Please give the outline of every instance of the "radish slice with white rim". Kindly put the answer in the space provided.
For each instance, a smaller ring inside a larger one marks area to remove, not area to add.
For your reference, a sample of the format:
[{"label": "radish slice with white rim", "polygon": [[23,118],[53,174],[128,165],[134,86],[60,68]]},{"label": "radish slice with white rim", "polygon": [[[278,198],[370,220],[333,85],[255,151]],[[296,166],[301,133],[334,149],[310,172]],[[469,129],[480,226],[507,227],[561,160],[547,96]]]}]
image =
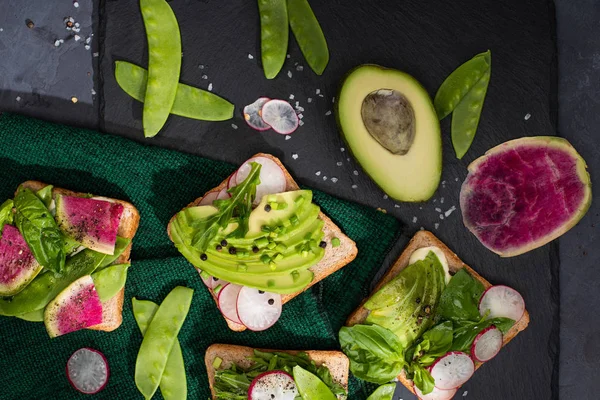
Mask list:
[{"label": "radish slice with white rim", "polygon": [[265,122],[261,116],[263,105],[272,99],[265,97],[261,97],[251,104],[244,107],[243,111],[244,119],[249,126],[254,129],[259,131],[263,131],[267,130],[271,128],[271,126]]},{"label": "radish slice with white rim", "polygon": [[220,310],[224,317],[236,323],[241,324],[237,312],[237,298],[242,286],[230,283],[224,286],[219,293],[218,298],[218,306]]},{"label": "radish slice with white rim", "polygon": [[264,122],[272,127],[275,132],[282,134],[291,134],[296,130],[299,124],[299,119],[294,109],[287,101],[275,99],[267,102],[262,106],[261,116]]},{"label": "radish slice with white rim", "polygon": [[227,199],[231,197],[231,195],[227,192],[227,188],[225,188],[218,192],[218,194],[215,200]]},{"label": "radish slice with white rim", "polygon": [[293,377],[284,371],[278,371],[267,371],[257,376],[250,385],[248,392],[248,400],[295,400],[299,393]]},{"label": "radish slice with white rim", "polygon": [[467,353],[455,351],[457,352],[450,352],[439,358],[432,366],[430,372],[435,381],[435,385],[438,389],[447,390],[456,389],[465,383],[473,375],[475,368],[473,361]]},{"label": "radish slice with white rim", "polygon": [[476,361],[485,362],[490,360],[497,355],[502,347],[503,339],[503,334],[496,326],[490,326],[478,334],[474,340],[471,349],[471,354]]},{"label": "radish slice with white rim", "polygon": [[68,380],[75,389],[84,394],[94,394],[100,392],[106,385],[108,381],[110,371],[109,370],[108,363],[104,355],[98,351],[90,348],[81,348],[72,354],[67,363],[66,367]]},{"label": "radish slice with white rim", "polygon": [[202,206],[207,205],[212,205],[213,201],[216,200],[219,194],[219,192],[217,191],[211,191],[204,196],[198,204],[198,205]]},{"label": "radish slice with white rim", "polygon": [[489,287],[483,294],[480,299],[479,306],[480,315],[483,316],[489,311],[487,318],[491,318],[502,317],[511,319],[516,322],[520,320],[524,313],[525,309],[525,302],[519,292],[507,286],[501,285]]},{"label": "radish slice with white rim", "polygon": [[243,287],[240,291],[237,300],[237,313],[242,324],[252,331],[262,331],[268,329],[277,322],[281,315],[282,307],[281,295],[247,287]]},{"label": "radish slice with white rim", "polygon": [[211,289],[214,289],[220,286],[222,287],[228,284],[229,282],[220,279],[216,277],[211,277],[208,280],[207,286]]},{"label": "radish slice with white rim", "polygon": [[284,192],[286,188],[286,181],[284,173],[277,163],[270,159],[265,157],[256,157],[248,160],[239,168],[236,174],[236,184],[239,184],[247,178],[251,170],[251,162],[256,162],[261,164],[260,177],[260,183],[256,189],[255,205],[259,203],[264,195],[279,193]]},{"label": "radish slice with white rim", "polygon": [[458,389],[445,390],[434,387],[434,389],[429,393],[425,395],[421,392],[419,388],[415,385],[413,388],[416,394],[420,400],[449,400],[453,398],[456,393]]},{"label": "radish slice with white rim", "polygon": [[232,187],[237,185],[236,179],[237,171],[236,171],[229,176],[227,183],[227,189],[229,189]]}]

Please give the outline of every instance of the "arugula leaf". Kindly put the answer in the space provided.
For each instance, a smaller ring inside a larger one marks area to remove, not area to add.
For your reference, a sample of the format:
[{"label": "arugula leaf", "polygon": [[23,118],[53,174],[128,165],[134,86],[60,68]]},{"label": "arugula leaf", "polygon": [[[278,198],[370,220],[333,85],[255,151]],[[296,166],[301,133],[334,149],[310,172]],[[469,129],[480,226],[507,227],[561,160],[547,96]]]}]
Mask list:
[{"label": "arugula leaf", "polygon": [[394,333],[377,325],[356,325],[352,327],[342,327],[339,333],[339,338],[342,350],[350,358],[350,368],[353,374],[363,380],[379,384],[387,383],[396,377],[402,370],[406,363],[402,354],[403,348],[399,339]]},{"label": "arugula leaf", "polygon": [[493,325],[494,325],[504,334],[511,328],[515,321],[511,319],[498,317],[498,318],[487,319],[483,318],[478,321],[464,321],[454,330],[453,337],[454,335],[451,351],[462,351],[469,352],[471,346],[476,336],[483,330]]},{"label": "arugula leaf", "polygon": [[13,223],[13,211],[12,213],[13,205],[13,200],[9,199],[0,205],[0,233],[1,233],[4,226],[4,225]]},{"label": "arugula leaf", "polygon": [[447,353],[451,347],[453,342],[453,325],[451,321],[446,321],[437,325],[425,332],[420,340],[416,342],[409,348],[405,354],[405,358],[414,362],[418,362],[422,366],[426,367],[432,364],[439,357]]},{"label": "arugula leaf", "polygon": [[35,258],[43,267],[57,273],[61,272],[64,269],[66,257],[63,245],[62,234],[49,210],[39,198],[29,189],[20,187],[14,200],[15,214],[15,224],[23,236]]},{"label": "arugula leaf", "polygon": [[396,383],[392,383],[380,386],[366,399],[369,400],[393,400],[393,396],[396,388]]},{"label": "arugula leaf", "polygon": [[441,296],[439,304],[438,314],[441,319],[456,322],[467,320],[472,321],[478,321],[480,318],[478,307],[479,300],[485,289],[483,285],[469,274],[465,269],[461,269],[453,276]]},{"label": "arugula leaf", "polygon": [[42,201],[47,208],[49,208],[53,199],[52,194],[53,185],[48,185],[43,188],[39,190],[36,192],[36,196]]},{"label": "arugula leaf", "polygon": [[413,366],[414,367],[412,371],[414,384],[418,387],[422,394],[426,395],[433,391],[435,382],[429,371],[416,362]]}]

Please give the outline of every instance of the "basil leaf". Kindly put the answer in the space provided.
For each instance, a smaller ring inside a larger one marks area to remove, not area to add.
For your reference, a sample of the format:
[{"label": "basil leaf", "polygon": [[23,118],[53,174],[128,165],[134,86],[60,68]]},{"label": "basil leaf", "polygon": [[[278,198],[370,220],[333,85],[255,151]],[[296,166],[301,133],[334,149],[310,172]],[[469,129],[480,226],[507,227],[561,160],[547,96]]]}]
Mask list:
[{"label": "basil leaf", "polygon": [[47,208],[49,208],[53,199],[52,192],[53,187],[52,185],[48,185],[43,188],[39,190],[36,192],[36,196],[42,201]]},{"label": "basil leaf", "polygon": [[66,257],[63,247],[62,235],[53,217],[42,201],[29,189],[20,187],[14,200],[15,214],[15,223],[27,243],[35,258],[43,267],[57,273],[61,272],[64,269]]},{"label": "basil leaf", "polygon": [[376,325],[356,325],[352,327],[342,327],[339,333],[339,337],[342,350],[350,358],[350,368],[353,374],[363,380],[379,384],[387,383],[398,376],[405,365],[404,357],[402,353],[403,349],[398,337],[392,332],[386,329]]},{"label": "basil leaf", "polygon": [[426,395],[432,392],[434,388],[434,384],[435,382],[429,371],[417,363],[415,363],[413,371],[413,381],[416,387],[418,387],[422,394]]},{"label": "basil leaf", "polygon": [[414,344],[407,351],[404,357],[408,360],[409,358],[417,362],[422,366],[426,367],[432,364],[439,357],[447,353],[451,348],[453,341],[453,325],[451,321],[446,321],[435,326],[424,333],[420,341]]},{"label": "basil leaf", "polygon": [[449,320],[454,322],[458,322],[466,320],[471,321],[479,321],[481,317],[479,313],[478,304],[481,296],[485,289],[483,285],[469,274],[465,269],[461,269],[453,276],[443,292],[441,296],[438,311],[438,315],[444,320]]},{"label": "basil leaf", "polygon": [[477,322],[463,321],[459,327],[455,329],[453,336],[454,336],[451,351],[462,351],[469,352],[472,344],[476,336],[482,331],[490,326],[495,325],[504,334],[516,322],[507,318],[494,318],[492,319],[482,320]]},{"label": "basil leaf", "polygon": [[391,383],[389,384],[383,385],[377,388],[366,400],[393,400],[393,396],[396,388],[396,383]]},{"label": "basil leaf", "polygon": [[4,225],[13,223],[13,211],[12,213],[13,205],[13,200],[9,199],[0,205],[0,234],[2,230],[4,226]]}]

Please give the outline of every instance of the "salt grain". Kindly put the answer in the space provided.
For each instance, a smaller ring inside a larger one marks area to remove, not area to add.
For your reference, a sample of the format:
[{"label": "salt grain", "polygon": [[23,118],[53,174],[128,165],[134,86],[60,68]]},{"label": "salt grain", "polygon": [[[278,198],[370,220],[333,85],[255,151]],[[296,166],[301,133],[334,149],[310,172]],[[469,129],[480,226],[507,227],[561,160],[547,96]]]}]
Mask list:
[{"label": "salt grain", "polygon": [[249,57],[247,58],[251,60],[255,58],[254,57],[252,54],[248,53],[247,57]]},{"label": "salt grain", "polygon": [[91,94],[94,95],[96,95],[96,91],[92,88],[91,90]]},{"label": "salt grain", "polygon": [[345,150],[344,146],[343,148],[342,146],[340,149],[341,152],[344,152]]},{"label": "salt grain", "polygon": [[206,67],[202,64],[199,64],[198,67],[199,69],[203,69]]},{"label": "salt grain", "polygon": [[55,47],[59,47],[61,43],[60,40],[55,40],[54,45]]},{"label": "salt grain", "polygon": [[207,90],[210,91],[212,91],[213,87],[213,84],[211,83],[209,83]]},{"label": "salt grain", "polygon": [[299,122],[299,126],[303,126],[304,125],[304,121],[300,120]]},{"label": "salt grain", "polygon": [[335,103],[335,98],[336,100],[335,96],[333,97],[332,98],[332,103]]},{"label": "salt grain", "polygon": [[288,70],[287,74],[289,78],[292,78],[292,72]]},{"label": "salt grain", "polygon": [[78,35],[74,35],[74,40],[77,41],[81,40],[81,37]]},{"label": "salt grain", "polygon": [[446,181],[444,180],[440,183],[443,185],[447,184],[446,183]]},{"label": "salt grain", "polygon": [[205,74],[204,73],[201,77],[201,79],[207,80],[208,78],[209,77]]},{"label": "salt grain", "polygon": [[238,126],[237,125],[232,123],[231,125],[233,129],[237,130],[238,128]]},{"label": "salt grain", "polygon": [[304,70],[302,69],[305,68],[301,65],[298,65],[296,68],[296,70],[300,72]]},{"label": "salt grain", "polygon": [[290,58],[290,54],[287,54],[286,57],[287,58],[289,59]]},{"label": "salt grain", "polygon": [[312,98],[308,97],[310,98],[307,98],[307,102],[310,103],[312,102]]},{"label": "salt grain", "polygon": [[343,162],[340,161],[335,164],[338,166],[338,167],[343,165]]},{"label": "salt grain", "polygon": [[440,208],[435,208],[435,211],[439,213],[442,211]]},{"label": "salt grain", "polygon": [[439,228],[439,223],[435,223],[434,226],[436,230]]},{"label": "salt grain", "polygon": [[317,95],[322,98],[325,96],[322,94]]},{"label": "salt grain", "polygon": [[76,0],[74,3],[73,1],[73,6],[76,8],[80,7],[79,6],[79,4]]},{"label": "salt grain", "polygon": [[299,119],[303,119],[303,114],[301,113],[297,115],[299,116],[298,117]]},{"label": "salt grain", "polygon": [[400,205],[396,204],[394,204],[395,209],[396,208],[400,208]]},{"label": "salt grain", "polygon": [[84,46],[85,50],[90,50],[91,46],[88,44],[87,44]]},{"label": "salt grain", "polygon": [[[292,94],[290,94],[289,97],[290,100],[292,100],[296,97]],[[296,106],[298,106],[299,103],[297,102]]]},{"label": "salt grain", "polygon": [[320,176],[321,175],[321,171],[316,171],[315,174],[316,176]]},{"label": "salt grain", "polygon": [[21,101],[21,97],[19,96],[17,96],[16,99],[17,102],[20,102]]},{"label": "salt grain", "polygon": [[463,391],[465,392],[461,395],[464,397],[466,397],[468,393],[468,391]]},{"label": "salt grain", "polygon": [[93,55],[93,57],[98,57],[99,56],[99,52],[94,52]]},{"label": "salt grain", "polygon": [[357,189],[358,186],[355,184],[354,184],[350,187],[353,189]]},{"label": "salt grain", "polygon": [[357,175],[359,174],[357,170],[354,170],[353,173],[355,176],[359,176]]},{"label": "salt grain", "polygon": [[531,118],[531,114],[529,113],[528,113],[524,116],[524,120],[526,120],[526,121],[530,119]]},{"label": "salt grain", "polygon": [[319,90],[321,89],[316,89],[315,94],[319,95],[321,91]]},{"label": "salt grain", "polygon": [[383,199],[387,199],[386,200],[390,197],[388,195],[384,195],[383,198]]},{"label": "salt grain", "polygon": [[334,183],[336,183],[338,180],[338,178],[334,177],[333,176],[330,180]]},{"label": "salt grain", "polygon": [[443,204],[445,199],[443,198],[445,197],[441,197],[440,202],[442,204]]},{"label": "salt grain", "polygon": [[415,216],[413,216],[412,222],[415,223],[417,222],[417,217]]},{"label": "salt grain", "polygon": [[459,178],[457,177],[456,176],[455,181],[458,182]]},{"label": "salt grain", "polygon": [[324,181],[327,180],[327,176],[323,176],[323,179]]},{"label": "salt grain", "polygon": [[332,114],[331,110],[329,110],[324,114],[327,116],[331,115]]},{"label": "salt grain", "polygon": [[457,209],[455,208],[457,207],[453,206],[444,213],[446,217],[448,217]]},{"label": "salt grain", "polygon": [[347,161],[350,162],[350,158],[347,158]]},{"label": "salt grain", "polygon": [[299,158],[297,157],[299,157],[297,153],[292,153],[292,158],[295,160]]},{"label": "salt grain", "polygon": [[439,217],[442,221],[444,219],[444,215],[442,214],[440,214]]},{"label": "salt grain", "polygon": [[291,136],[290,135],[286,135],[285,138],[286,141],[291,139]]}]

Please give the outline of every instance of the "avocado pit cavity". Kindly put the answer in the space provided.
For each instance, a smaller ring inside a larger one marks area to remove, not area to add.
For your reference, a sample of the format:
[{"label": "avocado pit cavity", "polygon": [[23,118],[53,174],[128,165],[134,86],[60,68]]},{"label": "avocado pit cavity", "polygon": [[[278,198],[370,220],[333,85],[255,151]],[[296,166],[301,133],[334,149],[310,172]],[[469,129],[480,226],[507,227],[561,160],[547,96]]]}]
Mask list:
[{"label": "avocado pit cavity", "polygon": [[398,155],[405,155],[410,149],[413,143],[415,135],[415,117],[413,107],[406,97],[401,93],[395,90],[389,89],[380,89],[370,93],[363,101],[361,109],[361,114],[364,125],[371,136],[385,148],[392,153]]}]

